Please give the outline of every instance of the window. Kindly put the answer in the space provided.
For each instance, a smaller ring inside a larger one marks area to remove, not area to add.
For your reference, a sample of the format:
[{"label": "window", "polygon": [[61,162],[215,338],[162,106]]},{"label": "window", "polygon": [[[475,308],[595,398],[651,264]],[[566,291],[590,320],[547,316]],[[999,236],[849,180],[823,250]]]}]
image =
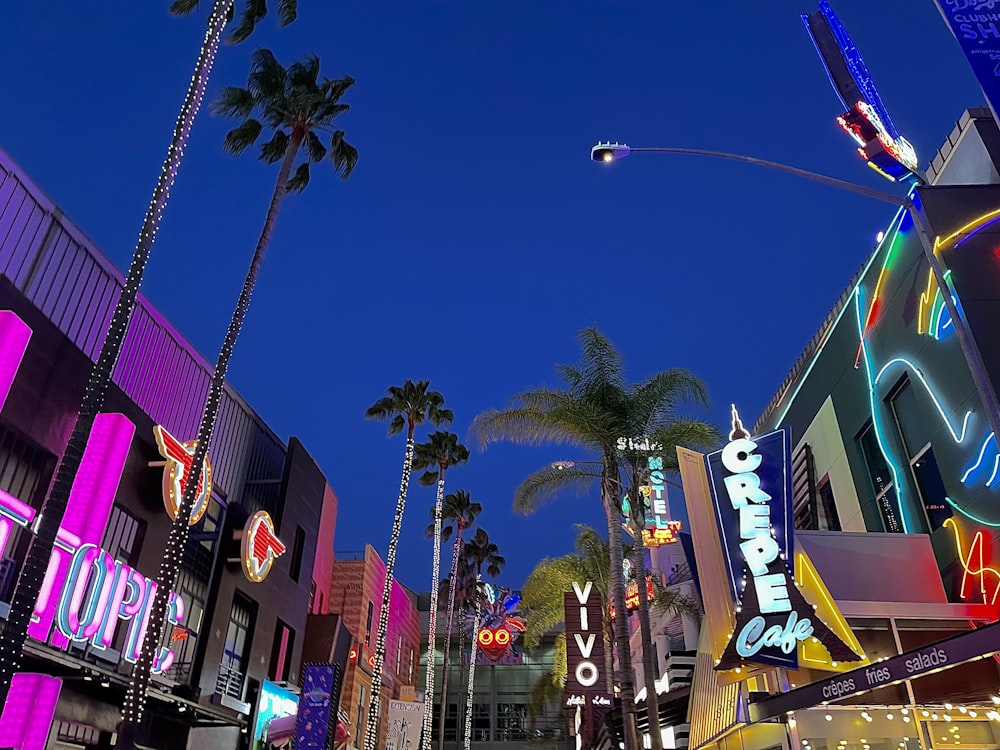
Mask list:
[{"label": "window", "polygon": [[928,445],[925,450],[911,461],[911,468],[930,526],[930,531],[934,531],[941,527],[946,519],[952,516],[952,508],[946,500],[947,493],[932,448]]},{"label": "window", "polygon": [[146,528],[146,524],[118,505],[112,507],[109,521],[102,545],[103,549],[113,555],[115,559],[133,567],[137,564],[138,558]]},{"label": "window", "polygon": [[866,467],[872,494],[862,500],[862,511],[868,531],[886,531],[900,534],[903,530],[898,514],[896,489],[893,483],[889,467],[881,450],[873,425],[869,423],[858,437],[857,442]]},{"label": "window", "polygon": [[827,474],[820,482],[816,490],[817,504],[817,530],[841,531],[841,527],[831,483]]},{"label": "window", "polygon": [[269,676],[272,681],[279,682],[288,680],[291,669],[294,646],[295,631],[279,618],[276,622],[276,626],[269,667]]},{"label": "window", "polygon": [[408,675],[407,684],[414,684],[413,680],[414,660],[414,649],[411,647],[409,651],[409,660]]},{"label": "window", "polygon": [[305,538],[305,532],[301,527],[296,526],[291,559],[290,571],[289,575],[293,581],[298,582],[300,576],[304,550]]},{"label": "window", "polygon": [[244,678],[247,671],[250,653],[251,640],[254,627],[256,604],[237,592],[233,600],[230,621],[227,631],[225,645],[216,688],[216,692],[242,700]]},{"label": "window", "polygon": [[473,703],[471,737],[473,742],[489,742],[491,739],[491,727],[490,704],[486,703]]},{"label": "window", "polygon": [[497,725],[496,740],[502,742],[524,742],[528,740],[527,725],[527,704],[499,703],[497,707]]},{"label": "window", "polygon": [[191,527],[187,544],[185,548],[182,565],[200,580],[207,584],[211,578],[215,556],[216,545],[221,531],[224,512],[224,507],[213,491],[213,496],[210,501],[205,513],[198,523]]},{"label": "window", "polygon": [[354,747],[359,748],[364,747],[364,733],[365,729],[364,710],[366,703],[366,689],[365,685],[359,683],[359,696],[356,711]]},{"label": "window", "polygon": [[174,590],[183,600],[186,606],[183,621],[174,627],[171,637],[171,647],[175,654],[175,660],[169,674],[180,682],[185,682],[189,680],[204,615],[204,604],[208,589],[207,584],[199,580],[188,570],[181,568],[177,575]]},{"label": "window", "polygon": [[398,677],[402,662],[401,658],[402,636],[400,633],[397,637],[397,643],[395,663],[395,671]]},{"label": "window", "polygon": [[370,648],[371,646],[371,638],[370,640],[373,617],[374,607],[373,602],[369,601],[367,611],[365,639],[365,645]]},{"label": "window", "polygon": [[795,456],[792,463],[793,506],[794,520],[794,528],[806,530],[841,530],[835,502],[828,475],[817,481],[815,459],[810,445],[806,442]]}]

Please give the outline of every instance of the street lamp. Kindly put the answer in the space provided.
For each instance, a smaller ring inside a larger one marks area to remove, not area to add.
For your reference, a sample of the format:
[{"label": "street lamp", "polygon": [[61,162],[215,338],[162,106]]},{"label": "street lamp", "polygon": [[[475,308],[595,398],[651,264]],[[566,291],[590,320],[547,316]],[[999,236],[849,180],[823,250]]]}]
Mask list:
[{"label": "street lamp", "polygon": [[945,276],[941,261],[935,251],[935,242],[921,204],[915,203],[910,195],[900,196],[854,184],[846,181],[768,160],[720,151],[677,147],[631,147],[626,144],[608,141],[597,143],[591,150],[591,160],[608,163],[624,158],[634,153],[663,153],[705,156],[751,164],[797,176],[836,188],[892,204],[906,209],[912,218],[926,259],[942,294],[942,298],[952,320],[955,333],[975,386],[983,403],[991,430],[1000,440],[1000,403],[992,386],[984,362],[965,319],[961,317]]}]

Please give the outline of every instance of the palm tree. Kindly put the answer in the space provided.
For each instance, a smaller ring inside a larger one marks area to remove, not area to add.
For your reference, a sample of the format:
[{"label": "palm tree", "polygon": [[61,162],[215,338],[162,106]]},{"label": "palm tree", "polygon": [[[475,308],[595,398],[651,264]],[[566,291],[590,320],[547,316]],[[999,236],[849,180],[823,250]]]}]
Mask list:
[{"label": "palm tree", "polygon": [[406,441],[401,481],[387,556],[382,602],[377,628],[370,702],[365,737],[365,750],[375,750],[378,740],[377,731],[381,710],[381,685],[385,651],[385,643],[394,566],[411,471],[415,453],[414,434],[416,426],[427,421],[436,426],[454,421],[452,410],[444,408],[444,398],[438,391],[429,391],[429,381],[423,380],[415,382],[408,380],[401,386],[389,386],[386,394],[365,411],[365,418],[389,421],[388,434],[395,435],[406,429]]},{"label": "palm tree", "polygon": [[[11,603],[10,613],[0,637],[0,707],[5,704],[13,675],[18,670],[29,623],[48,566],[56,536],[63,520],[69,497],[97,416],[104,404],[114,366],[120,354],[147,262],[173,186],[193,124],[205,93],[225,26],[233,11],[234,0],[214,0],[206,31],[192,77],[175,124],[170,144],[141,227],[133,255],[99,354],[93,366],[73,429],[58,467],[49,497],[40,513],[36,534],[32,537]],[[278,0],[278,16],[283,27],[296,19],[297,0]],[[198,7],[200,0],[173,0],[169,11],[175,15],[186,15]],[[266,13],[266,0],[247,0],[244,20],[254,7],[257,17]],[[252,30],[252,25],[241,38],[230,38],[235,42],[244,40]]]},{"label": "palm tree", "polygon": [[442,512],[446,469],[468,461],[470,451],[459,443],[457,435],[444,431],[436,431],[428,436],[427,442],[415,446],[413,468],[419,470],[434,466],[436,470],[427,470],[420,478],[420,483],[426,486],[437,482],[436,500],[434,505],[432,582],[429,621],[427,666],[425,676],[425,694],[421,741],[421,750],[429,750],[433,708],[435,668],[434,663],[440,570],[440,552],[442,532]]},{"label": "palm tree", "polygon": [[[578,524],[574,552],[555,558],[543,558],[528,576],[522,590],[522,605],[525,611],[527,627],[524,637],[526,649],[538,644],[546,633],[563,624],[565,612],[564,593],[572,589],[573,582],[591,581],[607,603],[611,579],[609,545],[592,527]],[[683,594],[658,585],[651,607],[658,611],[700,619],[701,612],[697,602]],[[557,638],[557,646],[552,671],[541,676],[535,687],[539,700],[550,694],[544,683],[563,685],[567,669],[564,631]],[[610,678],[612,672],[611,653],[614,635],[611,628],[611,617],[605,617],[604,624],[606,677]]]},{"label": "palm tree", "polygon": [[470,565],[474,566],[476,572],[475,587],[474,615],[472,631],[472,643],[467,690],[464,735],[464,750],[471,750],[471,730],[474,690],[474,685],[480,618],[482,607],[481,598],[482,594],[481,590],[482,572],[485,564],[488,576],[495,577],[499,575],[506,562],[505,558],[499,554],[497,545],[489,541],[489,535],[480,527],[474,538],[465,548],[466,557]]},{"label": "palm tree", "polygon": [[[472,502],[469,493],[463,489],[445,496],[441,514],[442,520],[454,521],[454,526],[450,523],[442,528],[441,535],[442,540],[447,541],[454,529],[455,537],[449,581],[459,580],[458,574],[464,540],[464,530],[471,527],[482,510],[482,505],[477,502]],[[448,680],[451,643],[457,592],[462,588],[449,586],[446,637],[443,654],[442,687],[440,705],[438,749],[443,750],[445,715],[447,707]]]},{"label": "palm tree", "polygon": [[[481,447],[503,440],[528,445],[565,444],[599,453],[599,470],[583,463],[565,468],[549,466],[527,477],[515,493],[514,508],[528,514],[566,489],[586,489],[596,479],[600,479],[601,499],[608,522],[608,536],[611,561],[611,597],[618,612],[625,612],[622,566],[621,497],[630,483],[622,475],[626,467],[618,447],[620,437],[648,436],[671,426],[670,434],[684,435],[684,444],[694,448],[715,445],[719,434],[714,426],[678,415],[677,408],[688,403],[708,405],[704,385],[690,371],[673,369],[654,374],[637,384],[625,384],[623,355],[594,326],[578,333],[582,351],[579,363],[556,368],[564,385],[561,389],[540,388],[515,395],[510,406],[503,410],[488,410],[477,416],[471,428]],[[635,704],[628,629],[624,616],[615,620],[617,654],[622,675],[621,688],[626,750],[640,750],[635,724]],[[647,709],[651,729],[658,725],[655,687],[647,688]],[[659,732],[650,731],[653,750],[662,750]],[[643,641],[644,658],[651,660],[651,643]],[[664,455],[672,451],[674,446],[662,443]]]},{"label": "palm tree", "polygon": [[[350,108],[339,100],[355,80],[347,76],[337,79],[319,79],[320,61],[312,55],[284,69],[269,50],[261,49],[252,54],[247,88],[226,87],[214,108],[220,114],[247,118],[225,136],[224,149],[238,155],[254,144],[264,127],[249,115],[259,112],[264,122],[274,131],[271,139],[260,148],[260,159],[269,164],[280,162],[276,183],[243,286],[215,366],[198,431],[192,466],[203,467],[210,443],[231,356],[244,321],[266,252],[271,241],[282,202],[290,192],[301,192],[309,182],[309,165],[328,157],[337,173],[345,180],[353,170],[358,158],[357,151],[345,141],[343,130],[332,130],[329,151],[321,143],[316,130],[329,131],[335,119]],[[163,618],[187,540],[190,516],[198,490],[198,481],[189,475],[177,515],[172,524],[158,578],[158,587],[140,658],[136,665],[123,708],[123,721],[134,727],[142,717],[154,656],[158,650],[163,628]],[[292,176],[292,168],[303,146],[306,157]],[[132,737],[123,738],[119,733],[119,747],[128,747]]]}]

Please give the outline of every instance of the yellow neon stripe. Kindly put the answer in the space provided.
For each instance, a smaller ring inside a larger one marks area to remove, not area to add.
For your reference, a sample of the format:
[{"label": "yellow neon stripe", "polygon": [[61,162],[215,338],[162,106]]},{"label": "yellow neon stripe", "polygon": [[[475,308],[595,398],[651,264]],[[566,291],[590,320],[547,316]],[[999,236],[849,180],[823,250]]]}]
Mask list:
[{"label": "yellow neon stripe", "polygon": [[936,238],[935,243],[935,252],[940,248],[948,246],[963,234],[973,231],[981,225],[1000,215],[1000,209],[996,209],[975,219],[944,239]]}]

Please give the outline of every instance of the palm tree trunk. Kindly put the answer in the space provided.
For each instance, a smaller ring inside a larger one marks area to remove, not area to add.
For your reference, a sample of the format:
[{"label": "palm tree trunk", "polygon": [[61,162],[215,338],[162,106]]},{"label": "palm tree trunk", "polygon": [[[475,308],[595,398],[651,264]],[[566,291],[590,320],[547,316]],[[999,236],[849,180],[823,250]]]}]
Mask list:
[{"label": "palm tree trunk", "polygon": [[440,569],[440,553],[442,529],[442,512],[445,480],[444,475],[444,466],[441,465],[435,505],[431,595],[428,636],[428,652],[425,675],[425,695],[421,742],[421,750],[429,750],[431,743],[432,714],[434,702],[435,650]]},{"label": "palm tree trunk", "polygon": [[162,635],[166,610],[188,539],[190,517],[197,495],[200,474],[207,456],[225,384],[225,379],[232,353],[241,330],[284,197],[294,161],[304,136],[303,132],[293,131],[282,160],[272,197],[261,233],[214,370],[197,434],[191,472],[186,478],[184,493],[171,527],[158,575],[153,605],[139,660],[134,667],[131,680],[122,709],[122,725],[116,747],[130,749],[133,733],[144,715],[146,695]]},{"label": "palm tree trunk", "polygon": [[473,710],[475,673],[481,608],[479,598],[479,586],[481,579],[481,574],[477,573],[475,595],[475,612],[473,624],[471,654],[467,689],[463,749],[470,750],[471,746],[472,714]]},{"label": "palm tree trunk", "polygon": [[[655,686],[656,674],[652,651],[652,643],[646,582],[646,569],[644,555],[644,548],[641,531],[642,525],[633,519],[633,524],[636,531],[635,542],[635,549],[633,557],[639,591],[638,617],[639,617],[644,679],[646,690],[646,710],[652,750],[663,750],[661,733],[659,727],[658,699]],[[640,502],[636,504],[639,515],[644,515],[643,504]],[[639,488],[633,487],[634,492]]]},{"label": "palm tree trunk", "polygon": [[450,649],[453,629],[454,611],[458,566],[463,542],[462,535],[464,531],[462,522],[459,518],[456,522],[456,536],[453,548],[453,558],[451,566],[447,618],[447,627],[443,658],[441,706],[439,720],[439,733],[438,746],[439,750],[443,750],[444,741],[445,716],[447,708],[447,698],[449,682]]},{"label": "palm tree trunk", "polygon": [[0,636],[0,706],[5,705],[13,676],[18,668],[31,617],[48,566],[56,536],[66,511],[69,496],[97,415],[103,406],[115,363],[118,359],[143,275],[195,117],[200,107],[225,25],[234,0],[216,0],[193,75],[173,132],[172,140],[139,235],[138,242],[99,355],[92,370],[74,427],[59,465],[51,493],[41,512],[36,534],[32,538],[12,599],[10,613]]},{"label": "palm tree trunk", "polygon": [[365,750],[376,750],[378,743],[378,731],[381,709],[381,687],[384,662],[388,619],[390,607],[394,566],[404,511],[414,452],[414,427],[411,423],[408,431],[399,493],[387,556],[382,601],[378,623],[372,680],[370,709],[368,714],[365,741]]},{"label": "palm tree trunk", "polygon": [[635,695],[625,603],[624,578],[622,563],[624,557],[622,544],[620,516],[616,499],[620,485],[617,479],[617,465],[612,458],[605,456],[602,472],[601,494],[608,521],[611,576],[611,591],[616,613],[614,626],[621,680],[621,701],[625,750],[640,750],[641,746],[638,741],[635,717]]}]

